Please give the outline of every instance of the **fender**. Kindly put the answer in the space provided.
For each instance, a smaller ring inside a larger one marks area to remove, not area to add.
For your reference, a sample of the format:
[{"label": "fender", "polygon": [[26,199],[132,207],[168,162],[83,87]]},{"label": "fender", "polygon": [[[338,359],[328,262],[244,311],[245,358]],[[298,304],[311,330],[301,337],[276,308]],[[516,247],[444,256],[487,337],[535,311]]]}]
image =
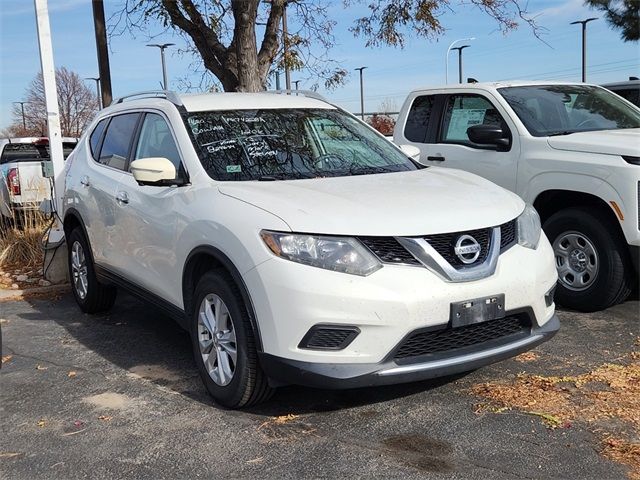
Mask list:
[{"label": "fender", "polygon": [[185,312],[189,315],[191,314],[191,306],[187,304],[187,300],[184,289],[188,272],[186,267],[190,265],[190,260],[196,255],[204,253],[212,257],[224,267],[228,271],[238,288],[245,304],[256,343],[256,350],[261,353],[263,349],[260,331],[255,311],[252,300],[245,283],[240,273],[228,256],[218,249],[209,245],[201,245],[191,250],[186,259],[184,264],[182,276],[183,294],[183,303]]}]

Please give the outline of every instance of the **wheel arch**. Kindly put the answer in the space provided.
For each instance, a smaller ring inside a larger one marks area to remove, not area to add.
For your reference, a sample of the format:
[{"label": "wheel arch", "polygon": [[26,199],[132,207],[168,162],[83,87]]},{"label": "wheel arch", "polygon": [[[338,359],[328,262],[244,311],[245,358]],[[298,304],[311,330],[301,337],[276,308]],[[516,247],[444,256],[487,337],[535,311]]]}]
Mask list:
[{"label": "wheel arch", "polygon": [[[65,212],[63,223],[63,229],[66,241],[73,230],[78,227],[82,229],[85,239],[89,247],[89,253],[92,263],[96,263],[94,261],[91,245],[85,224],[80,214],[76,209],[72,208],[68,208]],[[68,249],[70,247],[67,245]]]},{"label": "wheel arch", "polygon": [[245,304],[250,321],[256,343],[256,347],[258,351],[263,351],[260,332],[255,311],[251,297],[244,281],[239,271],[229,257],[217,248],[207,245],[203,245],[194,248],[188,255],[183,269],[182,280],[183,308],[186,314],[190,317],[194,311],[193,296],[198,280],[207,272],[213,269],[222,269],[228,274],[238,288]]}]

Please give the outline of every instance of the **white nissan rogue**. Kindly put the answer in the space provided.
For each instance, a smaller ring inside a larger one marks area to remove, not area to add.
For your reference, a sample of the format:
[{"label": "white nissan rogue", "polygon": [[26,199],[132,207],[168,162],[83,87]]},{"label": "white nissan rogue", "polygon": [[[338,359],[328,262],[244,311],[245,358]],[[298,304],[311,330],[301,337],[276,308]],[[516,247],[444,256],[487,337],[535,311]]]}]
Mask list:
[{"label": "white nissan rogue", "polygon": [[64,223],[74,295],[82,311],[92,313],[112,307],[118,286],[162,308],[190,332],[197,366],[208,391],[222,406],[241,407],[265,400],[276,386],[291,383],[327,388],[346,388],[414,381],[470,370],[518,354],[550,338],[559,328],[552,296],[557,277],[551,246],[541,229],[537,212],[514,194],[473,174],[434,167],[424,168],[361,121],[329,103],[309,96],[229,93],[188,96],[167,92],[122,98],[100,112],[68,160],[64,204]]}]

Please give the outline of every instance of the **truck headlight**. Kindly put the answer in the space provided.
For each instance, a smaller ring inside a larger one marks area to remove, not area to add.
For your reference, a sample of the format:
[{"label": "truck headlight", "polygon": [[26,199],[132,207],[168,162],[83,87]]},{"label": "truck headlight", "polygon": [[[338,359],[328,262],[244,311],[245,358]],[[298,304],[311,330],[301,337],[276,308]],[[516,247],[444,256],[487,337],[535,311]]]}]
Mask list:
[{"label": "truck headlight", "polygon": [[522,214],[517,219],[517,240],[519,245],[532,249],[536,249],[538,245],[541,233],[541,224],[539,215],[532,205],[527,204]]},{"label": "truck headlight", "polygon": [[291,261],[325,269],[363,276],[369,275],[382,267],[380,261],[365,247],[355,238],[273,232],[262,230],[260,235],[264,242],[275,255]]}]

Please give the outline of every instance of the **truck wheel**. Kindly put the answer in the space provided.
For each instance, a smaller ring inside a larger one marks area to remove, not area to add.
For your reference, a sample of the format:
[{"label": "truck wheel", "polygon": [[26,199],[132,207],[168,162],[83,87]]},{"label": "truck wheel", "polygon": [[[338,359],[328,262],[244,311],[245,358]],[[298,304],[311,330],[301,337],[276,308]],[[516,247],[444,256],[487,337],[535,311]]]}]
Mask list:
[{"label": "truck wheel", "polygon": [[555,298],[560,305],[579,311],[590,312],[602,310],[625,300],[630,293],[633,285],[633,276],[628,252],[624,241],[619,233],[618,228],[606,213],[599,209],[576,207],[559,211],[545,221],[543,228],[553,247],[559,278]]},{"label": "truck wheel", "polygon": [[106,311],[112,307],[116,297],[117,291],[115,287],[102,284],[97,280],[92,259],[87,241],[81,228],[77,227],[71,233],[67,239],[69,277],[71,280],[72,290],[77,303],[82,311],[86,313],[96,313]]},{"label": "truck wheel", "polygon": [[228,408],[240,408],[259,403],[268,399],[273,392],[258,362],[255,341],[247,310],[241,295],[231,278],[222,271],[215,270],[205,274],[199,281],[194,294],[194,308],[191,327],[191,336],[195,360],[201,377],[207,389],[216,402]]}]

